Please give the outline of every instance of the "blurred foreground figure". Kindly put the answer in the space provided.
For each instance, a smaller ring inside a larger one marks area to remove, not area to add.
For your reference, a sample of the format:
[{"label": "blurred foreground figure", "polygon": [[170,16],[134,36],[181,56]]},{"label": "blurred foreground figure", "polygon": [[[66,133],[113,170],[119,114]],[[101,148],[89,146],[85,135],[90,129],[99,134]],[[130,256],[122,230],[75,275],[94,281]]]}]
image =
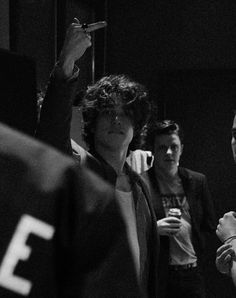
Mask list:
[{"label": "blurred foreground figure", "polygon": [[[224,244],[217,250],[216,255],[216,266],[218,270],[222,273],[227,274],[232,277],[233,282],[236,287],[236,212],[231,211],[225,214],[219,221],[217,228],[216,233],[219,238]],[[231,144],[234,162],[236,163],[236,114],[235,112],[232,128],[232,135]]]},{"label": "blurred foreground figure", "polygon": [[0,129],[0,271],[0,297],[37,297],[41,298],[66,297],[141,297],[137,280],[133,256],[129,244],[125,224],[112,190],[99,178],[90,172],[84,170],[73,161],[54,150],[11,129],[1,124]]}]

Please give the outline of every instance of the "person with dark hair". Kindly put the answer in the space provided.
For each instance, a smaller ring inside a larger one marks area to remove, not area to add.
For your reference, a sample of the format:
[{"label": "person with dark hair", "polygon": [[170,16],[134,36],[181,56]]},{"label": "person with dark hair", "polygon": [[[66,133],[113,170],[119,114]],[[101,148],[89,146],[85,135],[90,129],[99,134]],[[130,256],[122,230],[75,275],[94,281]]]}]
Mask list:
[{"label": "person with dark hair", "polygon": [[95,130],[97,118],[102,115],[106,118],[111,118],[111,120],[119,122],[118,116],[115,110],[120,108],[122,110],[123,116],[130,119],[134,128],[134,136],[128,146],[127,155],[129,154],[129,150],[136,149],[141,132],[143,127],[146,123],[150,111],[147,91],[145,89],[142,85],[134,81],[126,75],[112,75],[108,76],[105,76],[93,85],[89,87],[85,95],[82,110],[84,122],[84,126],[83,137],[91,152],[95,149]]},{"label": "person with dark hair", "polygon": [[[133,253],[133,259],[136,269],[135,275],[140,286],[142,297],[157,297],[157,261],[159,246],[159,241],[154,212],[150,203],[148,190],[142,178],[129,167],[126,161],[129,150],[133,149],[143,127],[147,120],[149,112],[149,102],[147,92],[143,86],[125,75],[109,75],[102,78],[87,89],[82,102],[82,110],[84,122],[84,140],[89,148],[88,152],[76,144],[72,149],[70,137],[70,125],[72,110],[73,98],[71,94],[79,72],[74,73],[76,62],[91,44],[91,37],[87,34],[92,27],[89,24],[87,29],[80,25],[79,21],[75,20],[68,31],[59,61],[53,73],[52,80],[43,103],[37,135],[41,139],[56,147],[66,153],[73,155],[82,164],[94,172],[112,186],[126,223],[130,246]],[[112,259],[106,266],[116,271]],[[124,259],[120,256],[120,265],[125,266]],[[137,297],[126,295],[122,297]],[[117,245],[117,254],[120,249]],[[107,297],[115,297],[111,295]]]},{"label": "person with dark hair", "polygon": [[[226,213],[225,213],[223,217],[219,219],[219,223],[217,227],[216,233],[218,237],[224,244],[218,248],[216,254],[216,266],[219,272],[231,276],[233,282],[236,287],[236,211],[231,211]],[[233,158],[236,164],[236,111],[234,111],[234,116],[232,128],[231,130],[232,134],[231,143]]]},{"label": "person with dark hair", "polygon": [[72,297],[105,297],[143,297],[135,275],[136,271],[132,256],[127,233],[127,227],[112,188],[92,172],[82,168],[71,159],[55,150],[0,123],[0,232],[1,236],[0,255],[0,297],[10,298],[17,297],[61,297],[65,298]]},{"label": "person with dark hair", "polygon": [[202,267],[203,263],[202,259],[204,246],[204,232],[214,232],[215,226],[214,211],[205,175],[193,171],[185,168],[179,167],[179,163],[183,149],[183,132],[179,124],[171,120],[157,121],[153,118],[146,128],[145,138],[144,142],[146,147],[153,152],[154,156],[153,166],[148,171],[143,173],[142,175],[148,184],[157,220],[157,225],[160,236],[160,253],[158,267],[159,288],[158,297],[173,298],[187,297],[198,298],[206,297],[202,272]]}]

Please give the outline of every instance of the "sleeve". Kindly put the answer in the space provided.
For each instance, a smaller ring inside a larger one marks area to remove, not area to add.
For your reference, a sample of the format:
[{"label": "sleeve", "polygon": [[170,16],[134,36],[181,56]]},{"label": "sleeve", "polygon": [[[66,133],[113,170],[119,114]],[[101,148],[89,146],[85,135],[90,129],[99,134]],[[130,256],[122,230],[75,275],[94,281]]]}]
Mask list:
[{"label": "sleeve", "polygon": [[[231,271],[232,282],[233,281],[235,288],[236,286],[236,262],[234,259],[233,261]],[[236,239],[234,239],[231,243],[234,250],[236,253]]]},{"label": "sleeve", "polygon": [[71,155],[72,153],[70,134],[73,100],[75,95],[77,84],[77,77],[67,80],[59,77],[58,75],[52,74],[50,78],[45,97],[43,101],[39,122],[37,126],[36,133],[36,137],[42,141],[56,148],[64,153]]},{"label": "sleeve", "polygon": [[202,228],[207,232],[214,232],[215,234],[216,225],[216,221],[215,210],[211,195],[211,194],[209,190],[208,184],[206,176],[203,176],[202,183],[202,201],[204,213],[203,227]]}]

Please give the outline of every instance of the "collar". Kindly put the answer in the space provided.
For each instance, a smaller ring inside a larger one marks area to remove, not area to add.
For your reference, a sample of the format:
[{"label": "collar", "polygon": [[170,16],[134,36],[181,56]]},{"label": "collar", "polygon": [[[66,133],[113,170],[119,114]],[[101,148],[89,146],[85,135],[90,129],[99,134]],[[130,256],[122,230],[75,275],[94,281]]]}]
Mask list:
[{"label": "collar", "polygon": [[[91,167],[90,165],[89,168],[93,170],[95,172],[105,180],[114,185],[116,184],[117,176],[117,174],[113,167],[108,163],[107,162],[100,154],[95,151],[90,151],[90,155],[91,153],[93,157],[96,162],[93,162]],[[139,182],[139,175],[134,172],[127,162],[125,162],[124,167],[125,170],[128,176],[130,177],[131,183]]]},{"label": "collar", "polygon": [[[182,181],[183,187],[185,191],[187,191],[192,180],[192,175],[187,169],[182,167],[178,167],[178,174],[180,178]],[[153,184],[154,185],[156,185],[158,189],[158,187],[157,183],[156,182],[156,178],[154,166],[152,166],[147,172],[149,177]]]}]

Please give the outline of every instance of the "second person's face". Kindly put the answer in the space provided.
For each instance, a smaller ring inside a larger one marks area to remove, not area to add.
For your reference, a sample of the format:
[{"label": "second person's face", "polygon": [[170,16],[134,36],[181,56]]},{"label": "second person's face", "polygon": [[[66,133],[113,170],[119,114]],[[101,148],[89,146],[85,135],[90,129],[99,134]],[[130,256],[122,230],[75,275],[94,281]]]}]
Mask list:
[{"label": "second person's face", "polygon": [[178,166],[181,154],[182,154],[183,145],[182,145],[179,137],[177,134],[173,133],[174,134],[166,135],[160,135],[155,137],[154,146],[154,157],[155,167],[156,167],[161,170],[167,172],[177,171]]}]

